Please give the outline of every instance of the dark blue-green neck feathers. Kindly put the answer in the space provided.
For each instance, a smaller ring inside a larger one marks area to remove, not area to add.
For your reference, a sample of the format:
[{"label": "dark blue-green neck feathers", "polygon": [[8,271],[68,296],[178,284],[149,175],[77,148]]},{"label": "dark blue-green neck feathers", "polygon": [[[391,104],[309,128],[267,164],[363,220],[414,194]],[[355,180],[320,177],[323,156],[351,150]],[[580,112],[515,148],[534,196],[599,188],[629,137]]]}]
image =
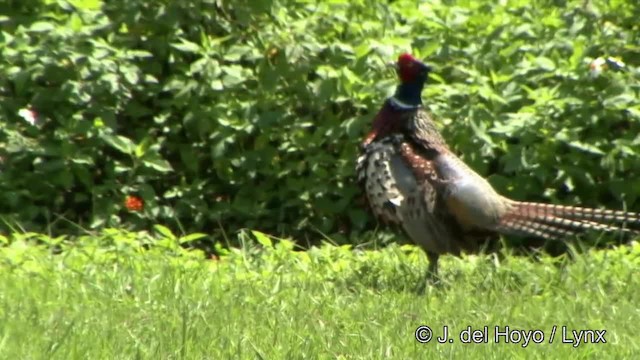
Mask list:
[{"label": "dark blue-green neck feathers", "polygon": [[413,110],[418,108],[422,106],[421,93],[424,86],[424,81],[414,81],[412,82],[408,82],[402,83],[397,86],[394,96],[389,99],[390,103],[396,108],[403,110]]},{"label": "dark blue-green neck feathers", "polygon": [[416,81],[414,82],[406,83],[402,83],[397,87],[395,95],[396,98],[406,104],[411,105],[417,106],[422,104],[421,95],[424,85],[424,81]]}]

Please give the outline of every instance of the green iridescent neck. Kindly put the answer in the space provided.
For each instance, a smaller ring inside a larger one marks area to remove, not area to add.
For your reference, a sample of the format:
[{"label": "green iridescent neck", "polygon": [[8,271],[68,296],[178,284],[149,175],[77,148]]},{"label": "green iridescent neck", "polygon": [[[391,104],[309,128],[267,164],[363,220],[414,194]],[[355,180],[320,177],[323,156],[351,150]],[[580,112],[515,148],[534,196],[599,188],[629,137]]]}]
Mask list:
[{"label": "green iridescent neck", "polygon": [[396,91],[394,96],[395,100],[412,107],[418,107],[422,104],[421,93],[424,86],[424,81],[415,81],[411,82],[402,83],[396,87]]}]

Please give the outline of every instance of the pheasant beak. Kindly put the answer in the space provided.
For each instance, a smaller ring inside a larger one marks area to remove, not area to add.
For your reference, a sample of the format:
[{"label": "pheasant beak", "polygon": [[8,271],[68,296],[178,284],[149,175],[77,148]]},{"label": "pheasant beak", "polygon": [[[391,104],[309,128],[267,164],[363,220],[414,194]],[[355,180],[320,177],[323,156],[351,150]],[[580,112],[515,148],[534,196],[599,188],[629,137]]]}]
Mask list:
[{"label": "pheasant beak", "polygon": [[397,70],[399,69],[399,67],[397,63],[398,62],[393,61],[391,62],[386,63],[386,66],[394,69]]}]

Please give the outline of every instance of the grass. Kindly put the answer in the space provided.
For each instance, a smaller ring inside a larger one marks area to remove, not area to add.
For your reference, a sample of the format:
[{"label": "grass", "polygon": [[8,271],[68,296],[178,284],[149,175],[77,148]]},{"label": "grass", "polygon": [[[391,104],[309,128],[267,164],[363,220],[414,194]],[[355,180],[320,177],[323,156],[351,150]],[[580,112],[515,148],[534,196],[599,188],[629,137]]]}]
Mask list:
[{"label": "grass", "polygon": [[[5,359],[178,359],[383,358],[476,357],[501,358],[594,357],[629,358],[640,351],[637,335],[640,323],[638,267],[640,263],[640,244],[604,251],[589,251],[572,259],[541,257],[537,259],[507,256],[500,264],[488,257],[444,258],[442,262],[442,286],[430,287],[422,296],[413,291],[426,266],[426,259],[416,248],[393,246],[377,251],[358,251],[344,247],[326,246],[305,252],[292,252],[290,242],[229,252],[218,260],[202,260],[197,253],[183,253],[169,246],[145,252],[136,242],[124,241],[105,244],[105,240],[86,241],[82,246],[70,246],[56,256],[45,248],[21,240],[0,248],[0,352]],[[543,330],[545,337],[543,344],[494,344],[493,327],[507,325],[514,329]],[[606,344],[584,344],[577,347],[562,343],[561,328],[606,330]],[[417,326],[430,325],[439,336],[445,324],[456,341],[452,344],[418,343],[413,336]],[[478,329],[488,325],[490,344],[462,344],[456,336],[468,326]],[[554,324],[559,327],[553,344],[547,343]]]}]

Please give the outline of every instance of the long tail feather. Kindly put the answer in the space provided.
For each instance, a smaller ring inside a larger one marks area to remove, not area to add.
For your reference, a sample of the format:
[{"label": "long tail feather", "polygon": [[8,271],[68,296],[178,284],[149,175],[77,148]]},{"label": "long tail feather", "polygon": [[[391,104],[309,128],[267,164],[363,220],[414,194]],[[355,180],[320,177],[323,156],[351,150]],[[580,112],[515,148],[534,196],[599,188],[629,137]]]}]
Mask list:
[{"label": "long tail feather", "polygon": [[592,221],[599,223],[626,223],[630,225],[640,226],[640,213],[629,212],[617,210],[599,209],[539,203],[525,202],[515,202],[516,207],[514,210],[520,214],[535,214],[539,216],[546,216],[551,215],[567,219]]},{"label": "long tail feather", "polygon": [[577,234],[569,229],[565,229],[561,227],[548,224],[523,217],[517,216],[506,216],[500,223],[496,229],[496,231],[507,234],[526,236],[535,236],[549,240],[557,240]]},{"label": "long tail feather", "polygon": [[583,220],[575,220],[553,216],[548,216],[541,218],[535,218],[535,221],[538,221],[559,226],[565,228],[571,228],[577,230],[590,230],[613,231],[629,231],[629,229],[598,223],[593,221]]},{"label": "long tail feather", "polygon": [[498,232],[541,237],[547,239],[561,239],[575,235],[581,232],[590,230],[597,231],[628,233],[640,233],[632,227],[640,227],[640,214],[628,212],[575,207],[566,206],[514,201],[510,210],[501,220],[496,228]]}]

